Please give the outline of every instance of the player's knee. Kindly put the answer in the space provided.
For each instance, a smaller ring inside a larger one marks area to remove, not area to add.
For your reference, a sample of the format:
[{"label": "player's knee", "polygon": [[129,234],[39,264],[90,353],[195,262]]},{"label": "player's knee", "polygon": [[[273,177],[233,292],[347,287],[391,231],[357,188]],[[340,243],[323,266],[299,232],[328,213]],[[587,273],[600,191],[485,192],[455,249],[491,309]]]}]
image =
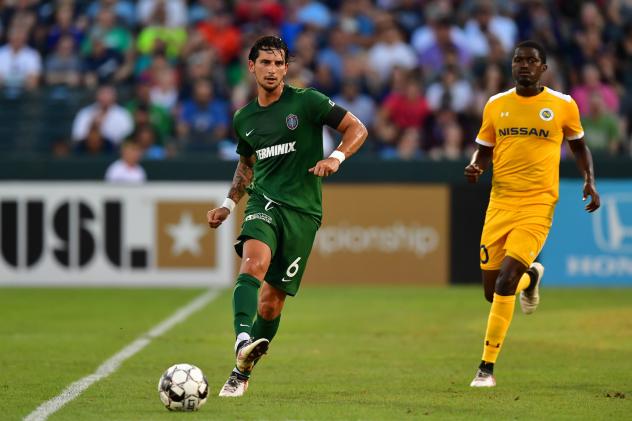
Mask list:
[{"label": "player's knee", "polygon": [[242,263],[241,268],[241,273],[246,273],[258,279],[263,279],[267,270],[261,259],[253,258],[246,258]]},{"label": "player's knee", "polygon": [[[520,271],[516,270],[501,270],[496,281],[495,286],[495,292],[500,295],[507,296],[515,294],[516,288],[521,275]],[[492,298],[493,300],[493,293]]]}]

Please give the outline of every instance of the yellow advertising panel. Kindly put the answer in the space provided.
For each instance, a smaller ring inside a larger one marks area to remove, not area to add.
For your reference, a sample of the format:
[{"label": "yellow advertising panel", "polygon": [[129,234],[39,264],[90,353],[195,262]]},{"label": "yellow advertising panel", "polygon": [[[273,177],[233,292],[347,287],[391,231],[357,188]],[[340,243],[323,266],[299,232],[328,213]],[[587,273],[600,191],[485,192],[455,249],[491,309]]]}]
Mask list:
[{"label": "yellow advertising panel", "polygon": [[442,185],[427,185],[343,184],[324,186],[323,195],[324,218],[322,226],[317,235],[304,278],[304,284],[323,283],[447,284],[449,275],[449,189]]}]

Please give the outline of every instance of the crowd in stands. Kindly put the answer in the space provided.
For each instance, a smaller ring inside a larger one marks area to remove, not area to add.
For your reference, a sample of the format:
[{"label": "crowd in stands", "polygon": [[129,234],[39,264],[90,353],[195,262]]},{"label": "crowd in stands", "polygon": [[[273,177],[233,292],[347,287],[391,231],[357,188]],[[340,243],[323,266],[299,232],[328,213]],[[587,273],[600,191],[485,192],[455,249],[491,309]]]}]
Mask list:
[{"label": "crowd in stands", "polygon": [[[236,159],[231,119],[234,112],[255,96],[254,84],[247,71],[247,50],[260,35],[279,34],[287,43],[293,55],[286,80],[292,85],[317,88],[360,118],[369,129],[369,138],[362,154],[388,159],[462,159],[471,153],[485,103],[490,96],[512,87],[510,65],[514,44],[530,38],[543,43],[548,53],[548,67],[543,83],[552,89],[571,94],[578,104],[588,143],[595,154],[630,156],[632,121],[632,41],[632,2],[623,0],[426,0],[137,0],[0,0],[0,95],[16,100],[33,94],[46,95],[61,101],[79,92],[88,93],[93,102],[78,108],[66,139],[51,139],[51,154],[100,155],[117,154],[122,144],[136,142],[146,159],[165,159],[190,153]],[[333,133],[325,133],[330,145],[335,144]]]}]

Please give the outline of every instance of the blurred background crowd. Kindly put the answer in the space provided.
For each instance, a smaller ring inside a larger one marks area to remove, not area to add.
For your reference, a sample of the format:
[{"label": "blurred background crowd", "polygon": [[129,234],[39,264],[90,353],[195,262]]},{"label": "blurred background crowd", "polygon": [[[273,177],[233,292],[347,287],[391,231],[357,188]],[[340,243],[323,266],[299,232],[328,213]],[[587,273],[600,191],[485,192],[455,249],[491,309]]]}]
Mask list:
[{"label": "blurred background crowd", "polygon": [[[286,41],[293,56],[286,81],[293,85],[317,88],[361,119],[371,133],[362,154],[383,159],[462,159],[471,153],[485,102],[492,95],[511,87],[510,60],[515,43],[530,38],[542,42],[548,53],[548,67],[543,83],[553,89],[572,94],[579,107],[588,143],[594,154],[631,157],[632,93],[632,0],[581,1],[577,0],[433,0],[287,0],[91,0],[0,0],[0,151],[4,154],[36,154],[59,157],[117,155],[123,144],[133,142],[144,159],[164,159],[191,154],[205,154],[223,159],[236,159],[232,114],[255,96],[255,88],[247,70],[247,51],[260,35],[278,34]],[[332,148],[336,141],[326,129],[327,148]]]}]

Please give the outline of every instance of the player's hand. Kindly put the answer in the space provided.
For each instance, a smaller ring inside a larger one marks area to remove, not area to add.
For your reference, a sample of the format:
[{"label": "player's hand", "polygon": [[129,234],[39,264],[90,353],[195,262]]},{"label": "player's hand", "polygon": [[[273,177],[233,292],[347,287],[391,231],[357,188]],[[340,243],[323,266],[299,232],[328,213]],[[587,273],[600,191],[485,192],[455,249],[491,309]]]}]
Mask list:
[{"label": "player's hand", "polygon": [[223,221],[227,219],[230,213],[229,209],[224,207],[220,207],[211,210],[207,212],[207,217],[208,223],[211,228],[216,228],[221,225]]},{"label": "player's hand", "polygon": [[316,176],[325,177],[337,172],[341,163],[336,158],[328,157],[328,158],[318,161],[315,166],[309,169],[308,171]]},{"label": "player's hand", "polygon": [[590,213],[594,212],[596,210],[600,207],[600,197],[593,182],[585,182],[583,190],[583,200],[585,201],[589,195],[591,197],[591,201],[585,206],[585,210]]},{"label": "player's hand", "polygon": [[479,180],[478,179],[483,172],[483,168],[482,170],[476,163],[472,163],[465,167],[464,174],[467,179],[469,183],[475,183]]}]

